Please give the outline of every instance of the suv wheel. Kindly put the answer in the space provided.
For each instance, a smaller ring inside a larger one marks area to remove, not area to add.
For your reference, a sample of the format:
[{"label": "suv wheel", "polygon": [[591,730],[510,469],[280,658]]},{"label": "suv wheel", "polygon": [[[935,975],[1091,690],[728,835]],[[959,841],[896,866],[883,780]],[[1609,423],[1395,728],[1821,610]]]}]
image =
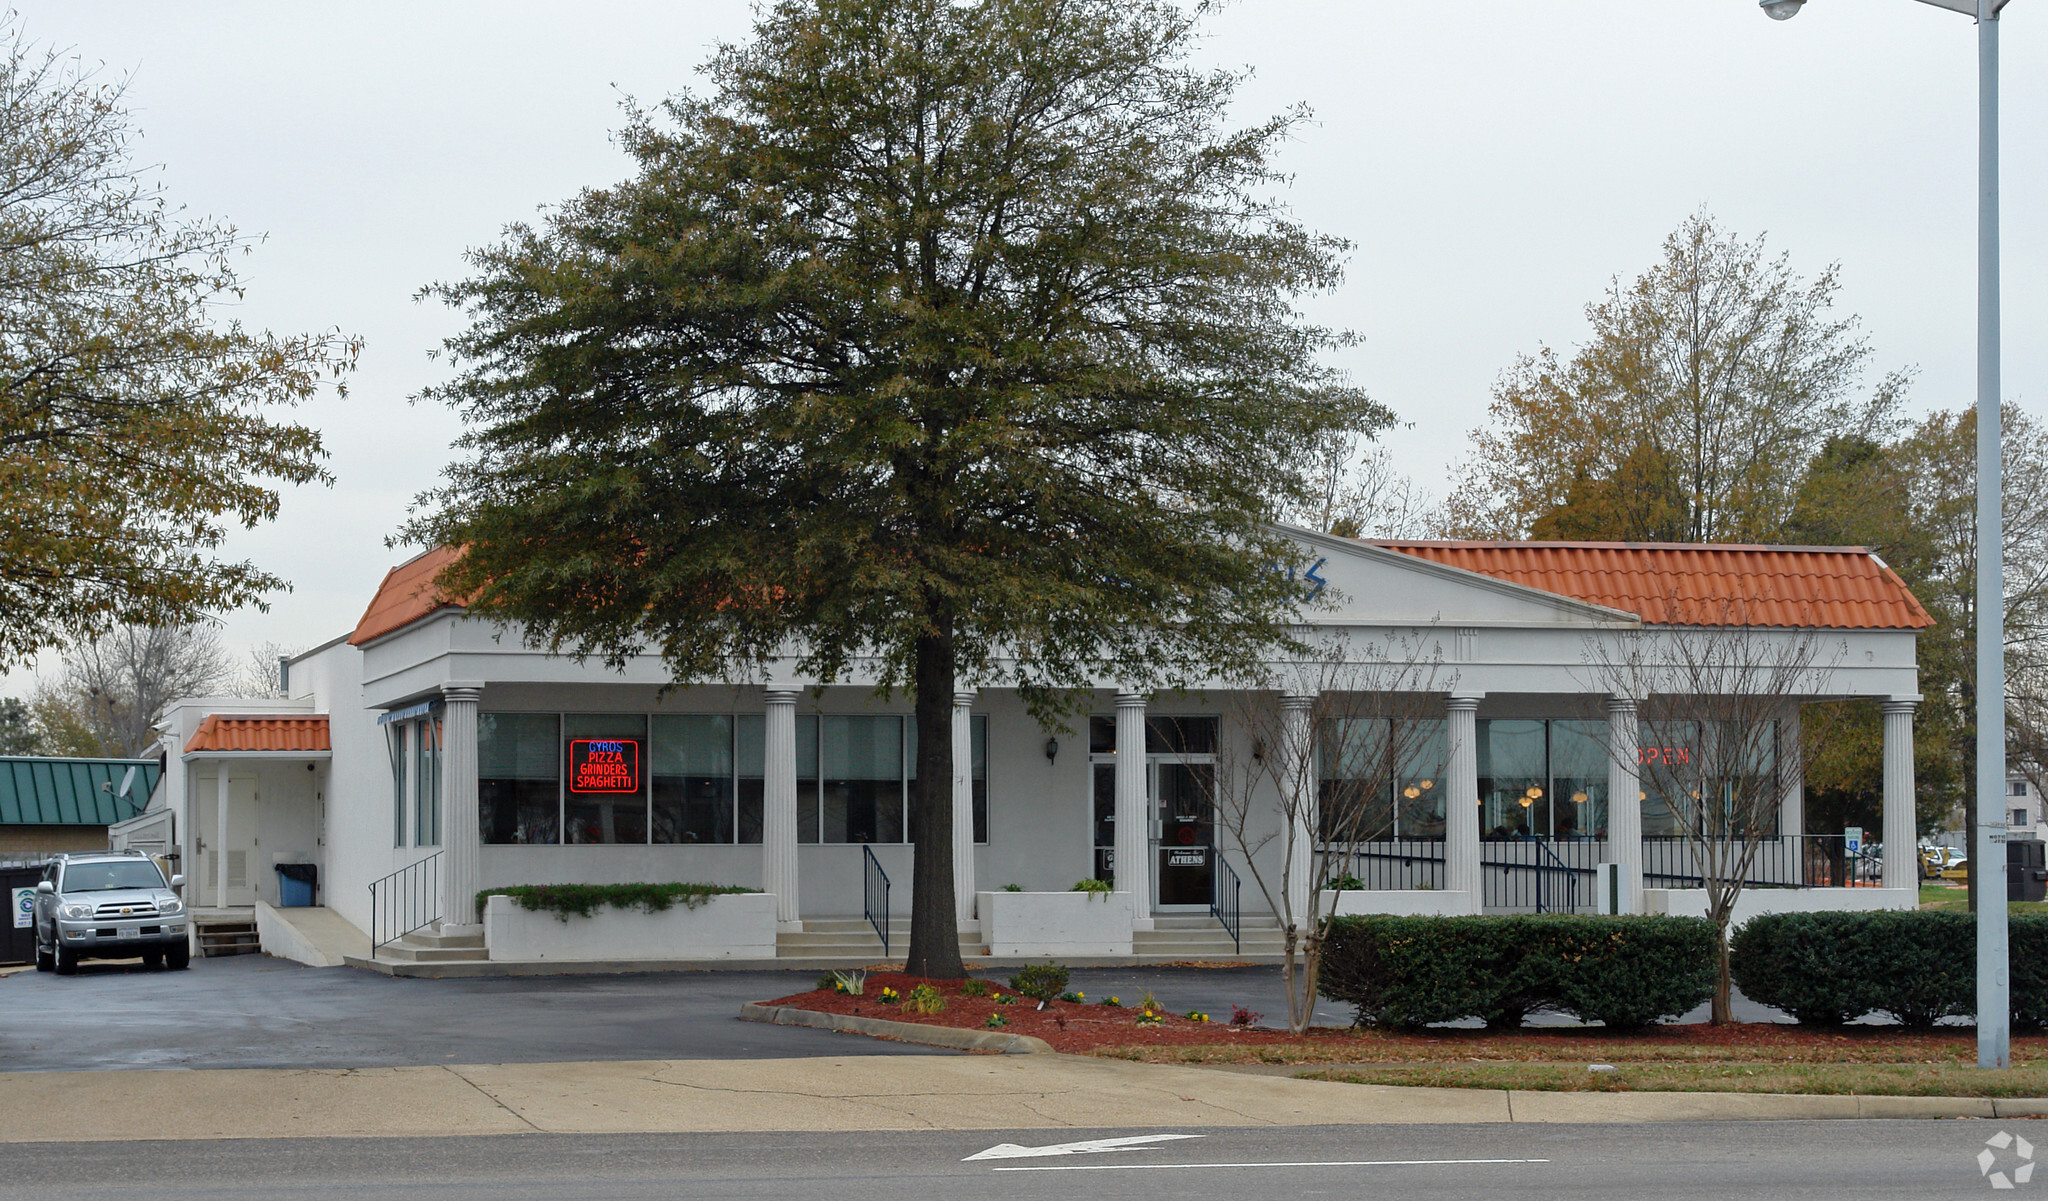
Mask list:
[{"label": "suv wheel", "polygon": [[51,972],[55,965],[54,954],[49,950],[45,949],[40,939],[36,939],[35,962],[36,970],[40,972]]},{"label": "suv wheel", "polygon": [[54,971],[60,975],[68,975],[75,974],[78,964],[78,959],[76,955],[65,951],[63,944],[59,942],[53,949],[54,963]]},{"label": "suv wheel", "polygon": [[186,944],[175,944],[165,949],[166,966],[172,970],[183,970],[189,968],[190,954],[190,947]]}]

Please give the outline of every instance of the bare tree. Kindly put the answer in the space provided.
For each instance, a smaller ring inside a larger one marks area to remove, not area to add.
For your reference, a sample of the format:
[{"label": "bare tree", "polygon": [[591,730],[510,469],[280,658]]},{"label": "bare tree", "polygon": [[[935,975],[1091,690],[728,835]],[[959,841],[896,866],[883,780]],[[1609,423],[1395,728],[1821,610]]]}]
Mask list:
[{"label": "bare tree", "polygon": [[1390,449],[1360,433],[1336,430],[1324,436],[1313,448],[1309,476],[1313,493],[1308,503],[1286,514],[1290,523],[1345,538],[1423,538],[1437,536],[1446,523],[1437,501],[1416,480],[1395,466]]},{"label": "bare tree", "polygon": [[266,641],[249,648],[245,656],[235,664],[232,680],[227,684],[227,694],[238,697],[276,697],[282,690],[281,661],[295,657],[302,649],[271,641]]},{"label": "bare tree", "polygon": [[1213,779],[1216,821],[1228,844],[1241,854],[1255,887],[1279,921],[1284,941],[1283,975],[1290,1030],[1300,1034],[1312,1020],[1321,964],[1325,887],[1347,867],[1353,844],[1392,837],[1400,813],[1416,814],[1435,806],[1437,833],[1442,834],[1442,782],[1430,780],[1433,796],[1420,805],[1396,792],[1421,743],[1435,730],[1424,719],[1442,717],[1436,703],[1441,655],[1428,631],[1413,630],[1362,643],[1340,636],[1324,640],[1312,657],[1275,667],[1234,690],[1227,709],[1241,736],[1220,742]]},{"label": "bare tree", "polygon": [[153,727],[170,703],[180,697],[216,693],[233,678],[233,662],[216,629],[206,624],[169,627],[128,625],[78,644],[65,654],[60,679],[38,692],[36,703],[40,723],[52,734],[63,732],[55,741],[70,754],[88,753],[112,757],[136,757],[157,741]]},{"label": "bare tree", "polygon": [[1643,799],[1662,807],[1685,849],[1690,872],[1700,877],[1706,894],[1707,917],[1717,928],[1716,981],[1711,1020],[1717,1025],[1733,1021],[1727,935],[1735,906],[1766,842],[1775,840],[1782,797],[1776,766],[1779,724],[1802,697],[1823,693],[1839,652],[1830,656],[1817,629],[1749,627],[1742,602],[1687,602],[1673,598],[1667,612],[1681,616],[1679,624],[1651,626],[1588,638],[1589,691],[1634,698],[1640,703],[1647,740],[1637,747],[1611,741],[1607,750],[1638,772]]}]

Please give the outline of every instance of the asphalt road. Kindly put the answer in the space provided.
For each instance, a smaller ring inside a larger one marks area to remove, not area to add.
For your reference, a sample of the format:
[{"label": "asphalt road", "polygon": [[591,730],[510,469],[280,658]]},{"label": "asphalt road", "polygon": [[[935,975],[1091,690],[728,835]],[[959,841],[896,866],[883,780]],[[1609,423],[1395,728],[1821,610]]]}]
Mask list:
[{"label": "asphalt road", "polygon": [[[1984,1197],[1993,1191],[1976,1158],[2001,1128],[2048,1151],[2048,1122],[1890,1122],[1708,1123],[1583,1126],[1301,1127],[1213,1130],[1192,1138],[1103,1153],[979,1160],[965,1158],[1006,1142],[1028,1147],[1160,1132],[1119,1130],[785,1135],[525,1136],[411,1140],[298,1140],[96,1144],[53,1143],[0,1146],[0,1198],[322,1198],[484,1201],[884,1196],[905,1201],[974,1201],[1002,1199],[1328,1197],[1595,1199],[1926,1199]],[[2020,1162],[2016,1146],[2008,1143],[1993,1166],[2008,1171]],[[2048,1186],[2046,1181],[2019,1185],[2013,1196]]]},{"label": "asphalt road", "polygon": [[[740,1003],[784,996],[811,986],[816,972],[702,972],[448,980],[397,979],[352,968],[315,969],[260,955],[194,961],[187,972],[154,971],[130,964],[87,962],[73,978],[29,971],[0,978],[0,1071],[142,1068],[347,1068],[443,1064],[723,1058],[779,1058],[821,1055],[931,1053],[933,1049],[823,1031],[736,1021]],[[1132,1003],[1149,991],[1173,1010],[1201,1009],[1225,1021],[1234,1002],[1264,1013],[1270,1024],[1283,1024],[1286,1010],[1278,968],[1233,969],[1142,968],[1075,971],[1072,981],[1092,998],[1115,994]],[[1348,1009],[1324,1005],[1322,1020],[1348,1022]]]}]

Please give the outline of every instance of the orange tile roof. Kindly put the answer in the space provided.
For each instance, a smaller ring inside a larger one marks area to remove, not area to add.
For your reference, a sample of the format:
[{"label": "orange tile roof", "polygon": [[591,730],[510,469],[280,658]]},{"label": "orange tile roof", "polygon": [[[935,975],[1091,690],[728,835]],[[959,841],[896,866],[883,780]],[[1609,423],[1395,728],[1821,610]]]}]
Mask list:
[{"label": "orange tile roof", "polygon": [[359,646],[403,627],[446,607],[459,607],[463,601],[446,596],[434,584],[435,577],[458,555],[456,549],[443,546],[426,551],[389,571],[349,639],[349,644]]},{"label": "orange tile roof", "polygon": [[1862,547],[1777,547],[1760,545],[1540,542],[1371,541],[1371,545],[1637,615],[1650,624],[1735,624],[1770,627],[1916,630],[1934,624],[1926,611],[1895,573],[1876,556]]},{"label": "orange tile roof", "polygon": [[303,716],[228,716],[215,714],[205,717],[184,748],[184,753],[265,752],[325,752],[331,750],[327,715]]}]

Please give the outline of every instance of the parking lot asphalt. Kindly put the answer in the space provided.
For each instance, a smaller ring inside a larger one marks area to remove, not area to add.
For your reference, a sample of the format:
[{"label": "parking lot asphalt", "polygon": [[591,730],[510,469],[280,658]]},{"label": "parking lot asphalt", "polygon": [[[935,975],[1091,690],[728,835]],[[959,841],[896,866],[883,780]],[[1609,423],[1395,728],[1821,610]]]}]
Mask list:
[{"label": "parking lot asphalt", "polygon": [[[0,1070],[29,1071],[152,1068],[330,1068],[665,1059],[736,1059],[931,1053],[933,1049],[820,1030],[737,1021],[739,1006],[803,991],[817,979],[813,972],[727,971],[428,980],[397,978],[350,968],[310,968],[263,955],[196,960],[183,972],[146,969],[138,964],[87,962],[71,977],[22,970],[0,978]],[[1267,1025],[1285,1025],[1287,1006],[1279,967],[1147,967],[1075,969],[1071,984],[1094,1000],[1115,994],[1130,1005],[1148,994],[1176,1013],[1196,1008],[1223,1022],[1237,1004],[1262,1014]],[[1350,1008],[1324,1000],[1316,1007],[1317,1024],[1348,1025]],[[1738,998],[1738,1019],[1766,1021],[1783,1016]],[[988,977],[1005,980],[1009,971],[991,968]]]},{"label": "parking lot asphalt", "polygon": [[[19,1071],[139,1068],[321,1068],[646,1059],[724,1059],[932,1053],[932,1049],[819,1030],[740,1022],[735,1017],[742,1002],[772,999],[811,987],[817,973],[757,971],[430,980],[394,978],[356,969],[315,969],[261,955],[195,960],[186,972],[151,970],[137,964],[86,962],[75,977],[23,971],[0,977],[0,1069]],[[1224,1018],[1239,1003],[1284,1023],[1285,1003],[1277,967],[1222,969],[1150,968],[1076,970],[1073,985],[1095,997],[1118,993],[1132,1002],[1148,991],[1177,1011],[1198,1008]],[[1324,1004],[1320,1019],[1343,1025],[1349,1011]]]}]

